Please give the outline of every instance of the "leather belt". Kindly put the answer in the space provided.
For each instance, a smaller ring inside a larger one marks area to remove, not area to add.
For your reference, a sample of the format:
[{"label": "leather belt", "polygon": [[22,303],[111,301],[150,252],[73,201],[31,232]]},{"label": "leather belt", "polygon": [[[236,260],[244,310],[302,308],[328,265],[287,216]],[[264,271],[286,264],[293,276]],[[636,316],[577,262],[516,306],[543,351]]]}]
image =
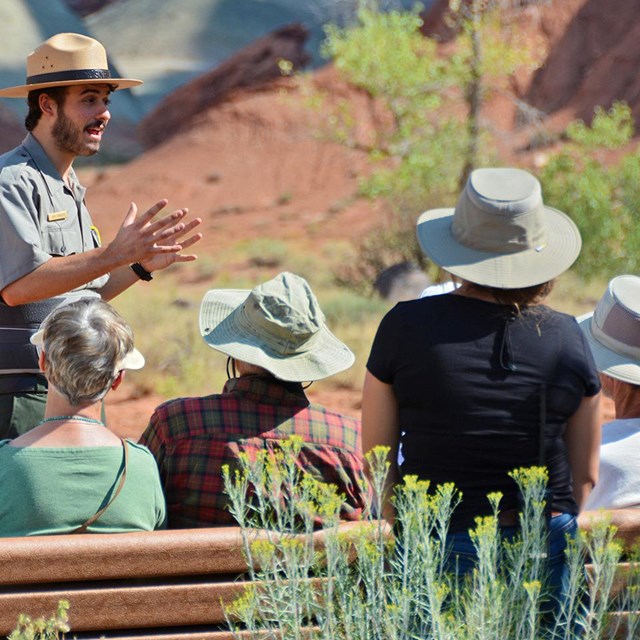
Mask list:
[{"label": "leather belt", "polygon": [[35,330],[48,314],[54,308],[64,300],[63,296],[32,303],[10,307],[0,300],[0,326],[13,327],[33,327]]},{"label": "leather belt", "polygon": [[[16,375],[23,375],[19,372],[25,372],[33,371],[36,376],[39,369],[37,352],[35,347],[28,341],[32,332],[21,330],[5,330],[0,327],[0,376],[12,377]],[[6,342],[7,336],[14,342]],[[12,370],[18,372],[13,374]]]},{"label": "leather belt", "polygon": [[[47,382],[44,376],[37,374],[9,374],[7,375],[0,375],[0,395],[5,394],[28,393],[39,393],[46,394],[46,388]],[[44,385],[45,389],[42,388]]]},{"label": "leather belt", "polygon": [[[498,513],[498,522],[500,526],[518,526],[519,519],[518,514],[515,510],[506,510],[508,511]],[[551,511],[551,517],[555,517],[563,514],[563,512],[557,511]]]}]

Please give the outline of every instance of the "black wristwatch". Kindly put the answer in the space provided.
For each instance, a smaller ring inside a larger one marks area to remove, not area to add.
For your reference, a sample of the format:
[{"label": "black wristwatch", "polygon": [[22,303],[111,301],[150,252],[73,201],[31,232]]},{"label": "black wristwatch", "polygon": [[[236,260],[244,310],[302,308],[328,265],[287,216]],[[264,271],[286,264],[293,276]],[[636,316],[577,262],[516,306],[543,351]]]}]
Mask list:
[{"label": "black wristwatch", "polygon": [[153,273],[148,271],[138,262],[130,264],[130,267],[133,271],[141,280],[146,281],[151,281],[153,278]]}]

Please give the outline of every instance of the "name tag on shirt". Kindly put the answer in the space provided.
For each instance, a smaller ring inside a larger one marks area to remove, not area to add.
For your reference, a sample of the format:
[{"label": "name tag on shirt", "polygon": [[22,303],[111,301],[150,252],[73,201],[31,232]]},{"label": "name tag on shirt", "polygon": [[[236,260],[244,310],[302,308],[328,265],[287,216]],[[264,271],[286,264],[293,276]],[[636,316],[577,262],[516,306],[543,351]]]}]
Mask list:
[{"label": "name tag on shirt", "polygon": [[95,247],[101,247],[101,238],[100,233],[98,229],[94,224],[90,228]]},{"label": "name tag on shirt", "polygon": [[66,220],[68,216],[68,214],[66,210],[62,211],[54,212],[47,214],[47,221],[52,222]]}]

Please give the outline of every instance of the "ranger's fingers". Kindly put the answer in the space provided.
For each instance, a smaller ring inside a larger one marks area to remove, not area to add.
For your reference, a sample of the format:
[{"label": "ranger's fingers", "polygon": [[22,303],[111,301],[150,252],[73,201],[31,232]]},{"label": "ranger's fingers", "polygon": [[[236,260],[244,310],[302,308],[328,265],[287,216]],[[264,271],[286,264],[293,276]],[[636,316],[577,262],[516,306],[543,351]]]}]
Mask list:
[{"label": "ranger's fingers", "polygon": [[175,225],[180,220],[187,214],[188,210],[186,209],[179,209],[153,222],[148,221],[146,224],[145,233],[152,235],[161,235],[161,238],[176,232],[170,229],[171,225]]},{"label": "ranger's fingers", "polygon": [[179,237],[183,234],[186,226],[184,222],[179,222],[173,226],[153,234],[154,239],[156,244],[160,244],[168,242],[176,242]]},{"label": "ranger's fingers", "polygon": [[155,244],[150,251],[150,255],[156,254],[163,253],[161,254],[168,253],[177,253],[182,250],[183,246],[182,244],[165,245],[161,244]]},{"label": "ranger's fingers", "polygon": [[160,234],[158,234],[161,238],[166,238],[172,235],[174,235],[176,239],[180,237],[185,236],[198,226],[203,221],[199,218],[197,218],[188,222],[182,222],[176,225],[171,229],[167,229]]},{"label": "ranger's fingers", "polygon": [[194,261],[197,259],[197,255],[191,254],[186,255],[180,254],[175,256],[175,262],[187,262]]},{"label": "ranger's fingers", "polygon": [[189,232],[198,226],[202,223],[202,219],[200,218],[195,218],[193,219],[187,223],[185,223],[185,228],[183,233],[187,233]]},{"label": "ranger's fingers", "polygon": [[137,214],[137,210],[138,212],[137,206],[135,202],[131,202],[129,208],[121,226],[123,227],[130,226],[135,221]]},{"label": "ranger's fingers", "polygon": [[140,224],[144,225],[150,222],[168,203],[168,199],[162,199],[155,204],[151,207],[141,216],[140,220]]},{"label": "ranger's fingers", "polygon": [[183,250],[192,246],[202,239],[202,235],[201,233],[197,233],[185,240],[181,240],[180,245],[181,243]]}]

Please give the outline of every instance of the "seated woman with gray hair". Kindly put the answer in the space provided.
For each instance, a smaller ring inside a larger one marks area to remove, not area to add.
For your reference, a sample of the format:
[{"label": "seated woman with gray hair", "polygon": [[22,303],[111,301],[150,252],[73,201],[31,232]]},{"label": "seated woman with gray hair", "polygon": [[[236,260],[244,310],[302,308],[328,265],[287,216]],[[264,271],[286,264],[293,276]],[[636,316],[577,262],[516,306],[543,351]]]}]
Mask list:
[{"label": "seated woman with gray hair", "polygon": [[163,528],[165,521],[165,504],[156,463],[147,448],[117,437],[101,420],[101,403],[108,392],[121,384],[125,369],[140,369],[144,364],[144,357],[134,348],[131,328],[112,307],[98,298],[85,298],[57,308],[49,314],[31,340],[38,347],[40,368],[48,379],[49,385],[44,421],[17,439],[0,441],[0,537],[88,532],[112,533]]}]

